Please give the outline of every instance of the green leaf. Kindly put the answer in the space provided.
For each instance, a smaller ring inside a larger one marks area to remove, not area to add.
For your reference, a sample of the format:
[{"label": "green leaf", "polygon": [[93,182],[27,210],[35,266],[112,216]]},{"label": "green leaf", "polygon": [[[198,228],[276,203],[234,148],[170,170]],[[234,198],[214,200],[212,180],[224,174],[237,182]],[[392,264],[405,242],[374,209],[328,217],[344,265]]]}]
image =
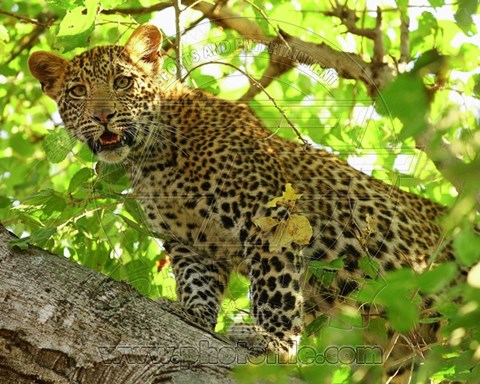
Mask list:
[{"label": "green leaf", "polygon": [[85,0],[84,5],[75,8],[67,12],[67,13],[61,22],[59,28],[58,36],[60,43],[64,46],[64,51],[68,51],[77,47],[84,46],[88,38],[94,29],[95,21],[99,3],[99,0]]},{"label": "green leaf", "polygon": [[130,198],[126,198],[124,204],[124,206],[127,212],[135,219],[137,223],[146,223],[146,219],[144,213],[144,212],[139,203],[134,199]]},{"label": "green leaf", "polygon": [[93,177],[94,173],[92,169],[90,168],[84,167],[74,174],[70,181],[69,187],[68,188],[68,192],[71,193],[75,191],[84,183],[92,177]]},{"label": "green leaf", "polygon": [[470,266],[480,260],[480,236],[470,230],[463,230],[454,238],[453,242],[453,246],[457,258],[462,264],[466,266]]},{"label": "green leaf", "polygon": [[43,207],[43,212],[48,215],[50,216],[53,212],[61,212],[65,209],[67,205],[66,201],[64,197],[57,193],[57,194],[46,202],[46,203]]},{"label": "green leaf", "polygon": [[443,288],[447,286],[457,275],[457,266],[452,262],[447,262],[440,265],[430,270],[425,272],[418,276],[418,281],[419,287],[423,292],[428,293],[434,293],[439,291]]},{"label": "green leaf", "polygon": [[[9,41],[9,35],[8,31],[6,27],[2,25],[0,25],[0,50],[4,52],[6,52],[6,48],[7,44]],[[0,71],[3,75],[3,72]]]},{"label": "green leaf", "polygon": [[219,86],[218,81],[216,77],[199,73],[195,75],[195,86],[213,94],[218,94],[219,92]]},{"label": "green leaf", "polygon": [[19,154],[26,157],[31,156],[34,152],[34,148],[31,143],[29,143],[26,139],[25,141],[24,134],[22,133],[18,133],[13,135],[10,137],[10,144],[13,150]]},{"label": "green leaf", "polygon": [[147,236],[152,236],[152,232],[148,229],[144,227],[130,219],[123,215],[119,214],[118,213],[119,218],[120,216],[124,222],[130,227]]},{"label": "green leaf", "polygon": [[5,208],[11,205],[11,199],[10,199],[7,197],[0,195],[0,208]]},{"label": "green leaf", "polygon": [[25,238],[11,240],[9,241],[8,246],[9,249],[13,250],[16,248],[20,249],[21,250],[27,250],[29,246],[28,242],[30,239],[30,237],[23,237]]},{"label": "green leaf", "polygon": [[303,17],[301,12],[299,12],[291,2],[287,2],[275,6],[269,14],[269,21],[275,26],[279,26],[283,30],[291,34],[298,34],[298,26],[302,24],[302,19]]},{"label": "green leaf", "polygon": [[56,231],[56,227],[47,227],[32,232],[31,236],[30,237],[30,241],[35,244],[41,245],[47,241]]},{"label": "green leaf", "polygon": [[101,3],[102,9],[111,9],[118,8],[118,7],[126,2],[126,0],[102,0]]},{"label": "green leaf", "polygon": [[445,3],[445,1],[443,0],[428,0],[431,6],[434,7],[440,7],[444,5]]},{"label": "green leaf", "polygon": [[425,52],[416,60],[412,73],[418,73],[419,77],[428,74],[436,74],[441,72],[443,67],[444,69],[447,65],[446,61],[446,57],[437,50],[433,49]]},{"label": "green leaf", "polygon": [[37,192],[30,195],[22,201],[23,204],[28,205],[38,206],[46,204],[51,198],[55,196],[55,192],[51,189],[47,189],[45,190],[41,190]]},{"label": "green leaf", "polygon": [[48,134],[43,141],[42,145],[47,157],[51,163],[58,163],[64,160],[68,154],[72,150],[74,145],[74,141],[65,129],[56,129]]},{"label": "green leaf", "polygon": [[311,335],[316,334],[326,325],[329,318],[327,315],[321,315],[313,320],[305,329],[305,334],[309,336]]},{"label": "green leaf", "polygon": [[478,0],[458,0],[458,9],[454,16],[458,26],[459,26],[466,35],[471,36],[476,32],[476,28],[473,22],[472,15],[476,12],[478,5]]},{"label": "green leaf", "polygon": [[410,74],[402,74],[381,93],[377,108],[380,113],[386,116],[390,115],[399,119],[403,125],[403,129],[399,136],[399,140],[404,140],[409,137],[413,136],[415,137],[423,132],[426,128],[426,117],[429,105],[426,90],[422,80],[417,76]]},{"label": "green leaf", "polygon": [[402,332],[406,332],[410,330],[414,327],[417,322],[419,318],[419,313],[418,306],[410,301],[406,300],[400,300],[398,297],[388,302],[388,305],[385,305],[388,319],[392,327],[397,331]]},{"label": "green leaf", "polygon": [[81,1],[77,0],[70,1],[60,0],[46,0],[47,4],[52,7],[55,8],[63,9],[68,10],[74,9]]},{"label": "green leaf", "polygon": [[122,177],[126,175],[125,169],[122,165],[118,164],[102,163],[98,163],[97,171],[98,173],[98,177],[103,181],[109,184],[114,184],[120,181]]},{"label": "green leaf", "polygon": [[30,195],[21,202],[25,205],[38,206],[43,206],[43,210],[47,215],[51,215],[55,211],[61,212],[65,209],[66,205],[66,200],[61,194],[50,189],[42,190],[36,193]]},{"label": "green leaf", "polygon": [[49,227],[38,229],[32,232],[30,236],[23,237],[20,239],[11,240],[8,244],[9,248],[12,249],[16,247],[22,250],[28,249],[30,243],[42,246],[57,230],[57,228]]},{"label": "green leaf", "polygon": [[361,285],[356,295],[356,299],[360,302],[368,303],[372,303],[376,302],[380,294],[386,287],[386,282],[381,279],[375,280],[366,279]]},{"label": "green leaf", "polygon": [[415,32],[418,33],[422,36],[427,36],[430,34],[435,33],[437,32],[439,27],[438,24],[437,20],[434,15],[430,12],[424,10],[418,20],[418,30]]},{"label": "green leaf", "polygon": [[154,264],[151,260],[145,259],[139,259],[131,261],[124,265],[124,270],[129,283],[136,289],[141,293],[146,296],[150,293],[152,287],[150,275]]},{"label": "green leaf", "polygon": [[480,98],[480,74],[476,74],[472,76],[473,80],[475,84],[473,88],[473,92],[476,97],[479,98]]},{"label": "green leaf", "polygon": [[9,40],[9,34],[7,29],[4,25],[0,25],[0,42],[8,42]]},{"label": "green leaf", "polygon": [[407,11],[408,4],[408,0],[395,0],[395,2],[397,5],[398,9],[403,11]]},{"label": "green leaf", "polygon": [[419,318],[419,312],[417,304],[414,299],[414,293],[418,286],[417,281],[417,275],[410,269],[405,268],[389,272],[385,276],[385,288],[378,292],[377,303],[383,304],[387,312],[388,319],[395,330],[402,332],[411,330]]},{"label": "green leaf", "polygon": [[359,259],[358,264],[360,268],[368,277],[375,278],[377,277],[380,266],[378,262],[374,259],[373,258],[364,256]]},{"label": "green leaf", "polygon": [[346,256],[345,255],[340,257],[329,262],[325,262],[318,260],[314,260],[310,261],[310,268],[315,269],[337,270],[339,270],[343,268],[344,264],[344,260]]},{"label": "green leaf", "polygon": [[18,216],[20,222],[26,225],[31,228],[38,228],[42,227],[42,224],[40,220],[36,217],[30,214],[22,212],[20,212]]}]

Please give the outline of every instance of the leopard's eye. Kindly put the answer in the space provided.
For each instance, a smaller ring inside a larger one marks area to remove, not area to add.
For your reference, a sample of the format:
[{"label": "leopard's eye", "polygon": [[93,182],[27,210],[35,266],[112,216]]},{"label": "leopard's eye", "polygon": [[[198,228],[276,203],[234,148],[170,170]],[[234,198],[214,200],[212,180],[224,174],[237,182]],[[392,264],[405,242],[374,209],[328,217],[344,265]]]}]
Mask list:
[{"label": "leopard's eye", "polygon": [[131,77],[123,76],[118,76],[114,81],[114,87],[117,89],[121,90],[125,90],[131,87],[133,83],[133,79]]},{"label": "leopard's eye", "polygon": [[87,90],[85,86],[83,85],[76,85],[71,88],[70,88],[68,92],[71,97],[76,98],[82,98],[86,96],[87,94]]}]

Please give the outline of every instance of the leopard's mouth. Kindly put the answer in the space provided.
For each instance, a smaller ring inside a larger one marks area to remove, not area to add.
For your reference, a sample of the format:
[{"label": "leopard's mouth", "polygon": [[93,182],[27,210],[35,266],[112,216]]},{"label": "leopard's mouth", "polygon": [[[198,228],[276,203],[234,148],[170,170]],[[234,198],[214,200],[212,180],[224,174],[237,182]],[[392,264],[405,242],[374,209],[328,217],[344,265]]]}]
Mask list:
[{"label": "leopard's mouth", "polygon": [[133,142],[133,137],[127,133],[122,135],[114,133],[109,131],[105,131],[100,137],[97,141],[89,140],[88,144],[95,155],[103,151],[110,151],[127,146],[131,146]]}]

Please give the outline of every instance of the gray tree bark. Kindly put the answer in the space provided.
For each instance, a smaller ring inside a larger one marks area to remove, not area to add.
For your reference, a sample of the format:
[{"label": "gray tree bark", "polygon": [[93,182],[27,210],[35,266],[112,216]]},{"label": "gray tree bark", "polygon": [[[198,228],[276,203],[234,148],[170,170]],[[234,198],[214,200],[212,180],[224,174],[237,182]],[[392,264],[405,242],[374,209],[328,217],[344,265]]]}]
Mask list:
[{"label": "gray tree bark", "polygon": [[152,301],[142,296],[127,284],[120,282],[76,264],[65,258],[35,247],[23,251],[9,248],[7,243],[15,237],[0,225],[0,383],[165,383],[232,383],[231,370],[236,363],[248,362],[245,350],[233,346],[219,335],[212,334],[188,322],[175,304],[166,300]]}]

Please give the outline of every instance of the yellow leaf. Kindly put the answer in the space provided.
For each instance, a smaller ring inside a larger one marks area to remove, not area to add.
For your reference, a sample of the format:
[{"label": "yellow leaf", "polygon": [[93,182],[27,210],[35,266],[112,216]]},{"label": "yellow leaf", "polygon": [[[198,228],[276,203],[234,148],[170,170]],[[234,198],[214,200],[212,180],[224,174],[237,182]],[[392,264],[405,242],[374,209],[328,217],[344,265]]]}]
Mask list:
[{"label": "yellow leaf", "polygon": [[280,251],[282,247],[285,247],[291,244],[292,240],[291,236],[286,229],[287,224],[285,222],[281,222],[276,228],[269,240],[269,252],[275,252]]},{"label": "yellow leaf", "polygon": [[372,234],[376,232],[378,222],[375,218],[368,214],[367,213],[366,218],[367,228],[369,233]]},{"label": "yellow leaf", "polygon": [[269,248],[270,252],[275,252],[280,251],[282,247],[290,246],[292,242],[301,245],[308,245],[313,234],[313,230],[307,217],[300,215],[293,215],[285,222],[279,222],[273,233],[269,238],[270,247]]},{"label": "yellow leaf", "polygon": [[308,218],[302,215],[292,215],[287,221],[286,231],[291,238],[293,242],[299,245],[305,245],[309,244],[310,240],[313,235],[313,230]]},{"label": "yellow leaf", "polygon": [[268,232],[277,225],[280,223],[276,220],[270,217],[260,217],[258,218],[253,220],[254,224],[259,227],[262,232]]},{"label": "yellow leaf", "polygon": [[358,239],[363,247],[364,246],[365,246],[372,235],[376,233],[378,221],[373,217],[371,215],[367,214],[365,218],[366,223],[367,225],[361,229],[361,238]]},{"label": "yellow leaf", "polygon": [[283,198],[284,197],[277,197],[267,202],[266,206],[267,208],[271,208],[276,207],[279,202],[280,204],[284,201]]},{"label": "yellow leaf", "polygon": [[291,183],[287,183],[285,186],[285,191],[283,192],[281,197],[277,197],[269,201],[266,205],[266,207],[271,208],[275,207],[278,205],[291,205],[288,203],[294,202],[299,199],[302,195],[303,194],[296,194],[296,192],[293,187]]},{"label": "yellow leaf", "polygon": [[292,184],[291,183],[287,183],[285,188],[285,192],[283,194],[283,198],[288,201],[294,201],[299,199],[302,195],[303,194],[296,194],[296,192],[292,186]]}]

